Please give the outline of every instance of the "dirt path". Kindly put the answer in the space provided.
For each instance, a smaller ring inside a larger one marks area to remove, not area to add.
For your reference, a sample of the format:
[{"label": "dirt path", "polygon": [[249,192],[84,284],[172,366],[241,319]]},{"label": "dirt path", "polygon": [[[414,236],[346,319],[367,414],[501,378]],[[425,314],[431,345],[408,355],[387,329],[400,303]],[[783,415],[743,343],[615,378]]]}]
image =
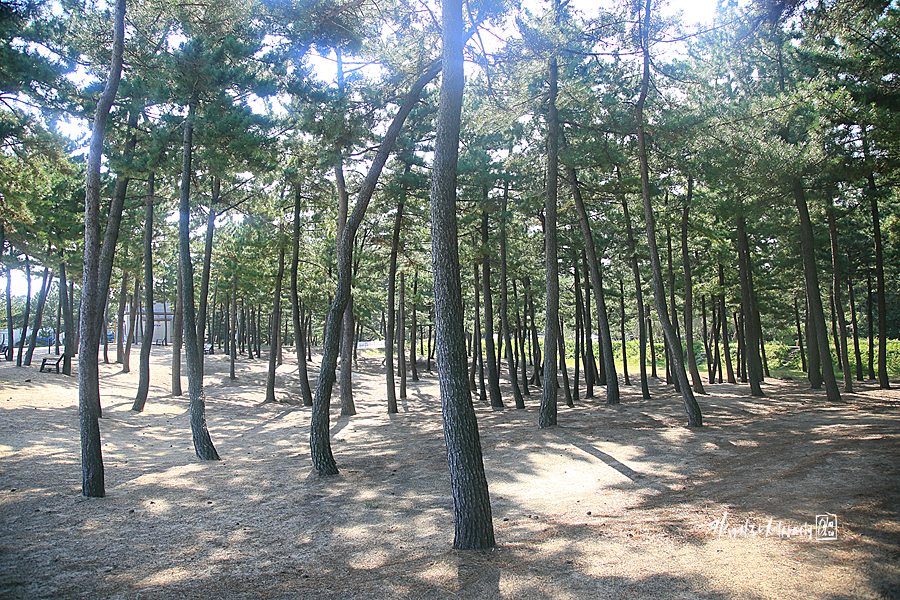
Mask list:
[{"label": "dirt path", "polygon": [[[154,347],[151,392],[144,414],[129,411],[138,376],[101,364],[101,385],[105,415],[101,423],[108,498],[81,498],[76,379],[0,363],[0,598],[473,598],[574,599],[597,598],[900,598],[900,390],[881,392],[868,383],[835,407],[797,383],[770,380],[763,387],[769,398],[751,399],[745,386],[710,385],[715,395],[699,397],[707,427],[689,431],[678,399],[657,382],[650,401],[624,386],[624,405],[607,409],[600,398],[578,401],[576,409],[561,408],[559,428],[537,430],[536,394],[526,399],[529,409],[494,412],[481,404],[477,408],[499,548],[488,552],[451,552],[453,525],[436,378],[430,374],[411,384],[399,415],[386,415],[380,359],[363,357],[355,383],[356,417],[332,416],[333,448],[342,474],[325,480],[311,474],[308,445],[308,409],[286,403],[262,404],[265,364],[240,359],[237,381],[229,381],[224,356],[207,357],[208,421],[222,462],[204,463],[194,458],[185,399],[168,397],[168,357]],[[816,541],[815,516],[836,515],[837,540]],[[278,370],[281,395],[295,387],[297,367],[286,364]]]}]

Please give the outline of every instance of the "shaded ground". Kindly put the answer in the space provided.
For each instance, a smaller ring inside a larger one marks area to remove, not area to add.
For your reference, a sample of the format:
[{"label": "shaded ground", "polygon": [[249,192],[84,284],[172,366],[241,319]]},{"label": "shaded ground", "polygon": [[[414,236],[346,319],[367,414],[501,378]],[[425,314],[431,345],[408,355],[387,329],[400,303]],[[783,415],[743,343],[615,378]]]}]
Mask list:
[{"label": "shaded ground", "polygon": [[[168,396],[168,356],[154,347],[153,384],[144,414],[129,411],[138,376],[101,364],[101,385],[105,415],[101,423],[108,497],[102,500],[81,498],[76,379],[0,362],[0,598],[459,598],[900,598],[900,443],[900,390],[880,391],[868,383],[836,406],[799,383],[771,380],[764,385],[768,399],[750,399],[746,386],[710,385],[714,395],[699,397],[707,427],[689,431],[678,397],[657,382],[650,401],[624,386],[624,405],[607,409],[600,398],[580,400],[574,410],[561,407],[560,427],[537,430],[537,394],[526,399],[529,409],[494,412],[481,404],[477,408],[499,548],[486,552],[451,552],[453,524],[436,377],[430,374],[412,383],[399,415],[386,415],[380,358],[362,358],[355,381],[356,417],[332,416],[333,448],[342,474],[326,480],[311,474],[308,446],[309,409],[287,403],[263,404],[264,363],[240,359],[237,381],[230,381],[225,357],[207,356],[208,421],[222,462],[198,462],[192,450],[186,399]],[[816,541],[815,516],[837,515],[837,540]],[[286,364],[278,370],[282,399],[296,399],[296,367]]]}]

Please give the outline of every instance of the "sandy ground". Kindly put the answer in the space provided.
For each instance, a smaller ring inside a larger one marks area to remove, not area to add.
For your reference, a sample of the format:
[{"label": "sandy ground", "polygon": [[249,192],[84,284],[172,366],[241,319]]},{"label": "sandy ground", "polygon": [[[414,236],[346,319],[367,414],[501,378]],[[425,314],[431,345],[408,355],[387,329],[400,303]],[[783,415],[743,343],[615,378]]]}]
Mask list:
[{"label": "sandy ground", "polygon": [[[265,364],[240,358],[237,381],[229,380],[224,356],[206,357],[209,430],[223,461],[201,463],[192,452],[187,399],[170,397],[168,355],[154,347],[151,393],[144,414],[129,411],[138,378],[114,365],[100,365],[104,417],[101,422],[107,498],[82,498],[76,380],[31,368],[0,362],[0,598],[521,598],[525,599],[690,598],[900,598],[900,460],[900,383],[885,393],[867,382],[835,406],[800,382],[766,381],[766,399],[751,399],[746,386],[715,385],[701,401],[706,427],[687,430],[683,409],[670,388],[653,382],[653,400],[643,401],[635,387],[623,387],[624,403],[616,408],[603,407],[602,398],[579,400],[575,409],[561,407],[559,428],[538,430],[536,389],[527,399],[528,409],[497,411],[477,405],[498,548],[482,552],[452,552],[453,520],[436,377],[431,373],[412,383],[399,415],[387,415],[380,358],[361,358],[354,386],[358,416],[332,416],[333,447],[341,474],[327,479],[312,474],[308,446],[309,409],[287,403],[263,404]],[[297,399],[296,366],[287,363],[277,371],[280,399]],[[816,529],[816,515],[835,515],[837,528]]]}]

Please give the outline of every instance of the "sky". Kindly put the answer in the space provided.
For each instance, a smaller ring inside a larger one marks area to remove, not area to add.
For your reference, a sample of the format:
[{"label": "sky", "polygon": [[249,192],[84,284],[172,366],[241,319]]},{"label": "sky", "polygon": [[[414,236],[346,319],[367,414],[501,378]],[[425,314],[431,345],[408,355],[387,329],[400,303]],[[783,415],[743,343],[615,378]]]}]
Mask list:
[{"label": "sky", "polygon": [[[714,18],[717,4],[717,0],[668,0],[662,7],[663,14],[672,15],[681,10],[683,21],[686,25],[711,22]],[[318,77],[327,81],[333,81],[335,76],[335,68],[334,61],[327,58],[313,60],[314,68]],[[26,277],[22,271],[14,270],[11,284],[13,296],[25,296],[27,289]],[[86,124],[70,121],[61,128],[63,133],[77,139],[85,134],[88,130]],[[589,16],[596,12],[599,4],[593,0],[572,0],[572,5],[585,14]],[[549,3],[544,0],[524,0],[522,4],[534,12],[542,11]],[[41,280],[40,276],[32,276],[32,291],[35,297],[39,291]]]}]

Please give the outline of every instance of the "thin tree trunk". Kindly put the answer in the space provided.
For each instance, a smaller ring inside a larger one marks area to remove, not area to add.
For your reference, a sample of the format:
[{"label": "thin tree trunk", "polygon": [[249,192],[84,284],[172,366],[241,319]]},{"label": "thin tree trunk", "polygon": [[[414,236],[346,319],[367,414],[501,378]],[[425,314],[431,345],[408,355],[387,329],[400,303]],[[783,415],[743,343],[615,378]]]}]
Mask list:
[{"label": "thin tree trunk", "polygon": [[868,195],[871,209],[873,238],[875,249],[876,299],[877,297],[879,351],[878,352],[878,372],[879,388],[884,389],[890,389],[886,358],[887,342],[887,309],[886,305],[883,243],[881,233],[878,203],[878,192],[873,174],[871,171],[868,175]]},{"label": "thin tree trunk", "polygon": [[[488,387],[491,407],[495,410],[504,409],[499,382],[499,371],[497,361],[497,354],[495,346],[493,304],[491,288],[490,255],[488,250],[489,236],[488,213],[483,205],[481,216],[481,239],[483,255],[482,278],[484,309],[484,323],[487,360],[487,367]],[[483,202],[487,201],[488,190],[485,185],[483,192]]]},{"label": "thin tree trunk", "polygon": [[622,350],[623,368],[624,384],[630,386],[631,384],[629,377],[627,361],[626,326],[626,317],[624,301],[624,281],[620,277],[619,281],[620,287],[620,330]]},{"label": "thin tree trunk", "polygon": [[651,310],[650,305],[647,304],[644,312],[646,316],[648,337],[650,353],[651,375],[654,378],[658,378],[657,369],[657,365],[655,345],[653,335]]},{"label": "thin tree trunk", "polygon": [[132,297],[130,310],[128,331],[126,335],[126,339],[125,348],[123,356],[123,363],[122,373],[130,373],[130,352],[135,336],[136,325],[138,320],[137,315],[139,303],[140,291],[140,279],[135,277],[135,290]]},{"label": "thin tree trunk", "polygon": [[390,125],[360,189],[358,199],[340,241],[341,246],[338,255],[338,284],[335,296],[328,313],[326,325],[326,338],[323,343],[323,353],[310,424],[310,440],[311,456],[314,467],[320,475],[336,475],[338,470],[331,450],[329,420],[329,412],[331,392],[334,384],[338,350],[339,330],[350,293],[352,258],[352,250],[355,236],[375,189],[379,175],[392,149],[404,121],[418,102],[419,96],[425,85],[435,77],[442,67],[436,62],[414,83]]},{"label": "thin tree trunk", "polygon": [[620,396],[607,311],[602,281],[601,267],[595,249],[590,224],[577,179],[577,172],[570,166],[567,171],[579,219],[591,282],[593,287],[598,317],[598,326],[606,386],[606,405],[616,405],[620,403]]},{"label": "thin tree trunk", "polygon": [[624,194],[622,198],[623,216],[626,224],[627,244],[627,249],[634,278],[636,298],[639,335],[639,356],[640,382],[643,399],[650,399],[646,363],[648,332],[648,323],[644,311],[644,305],[642,289],[642,282],[637,258],[636,247],[626,199]]},{"label": "thin tree trunk", "polygon": [[803,372],[807,372],[807,362],[803,342],[803,336],[797,303],[797,299],[794,297],[794,308],[798,342],[799,350],[801,357],[801,369]]},{"label": "thin tree trunk", "polygon": [[593,349],[593,343],[591,309],[591,297],[590,276],[588,272],[586,253],[582,251],[582,262],[584,269],[584,290],[583,297],[584,301],[582,313],[583,317],[582,323],[584,331],[583,336],[584,349],[583,360],[585,375],[586,393],[585,398],[594,398],[593,386],[596,381],[596,370],[594,367],[595,359]]},{"label": "thin tree trunk", "polygon": [[11,283],[12,266],[8,266],[6,274],[7,276],[6,286],[7,340],[7,348],[5,352],[5,357],[7,361],[12,361],[14,353],[14,330],[12,316]]},{"label": "thin tree trunk", "polygon": [[105,484],[99,425],[100,407],[98,354],[100,333],[97,325],[101,315],[101,304],[107,297],[100,284],[101,241],[100,236],[100,167],[108,116],[118,88],[123,64],[125,0],[115,0],[114,32],[109,75],[96,109],[92,130],[85,187],[85,216],[84,263],[79,328],[83,333],[80,338],[79,373],[79,411],[82,463],[82,495],[89,497],[105,497]]},{"label": "thin tree trunk", "polygon": [[456,202],[458,147],[464,82],[463,65],[463,25],[461,0],[445,0],[442,4],[442,26],[444,71],[437,120],[434,161],[432,171],[431,203],[432,251],[436,324],[436,346],[445,440],[454,508],[455,531],[453,549],[485,549],[495,545],[489,496],[476,418],[466,380],[464,348],[465,343],[458,249]]},{"label": "thin tree trunk", "polygon": [[688,419],[688,425],[692,427],[702,427],[702,417],[700,409],[694,397],[685,372],[680,341],[670,320],[666,309],[661,267],[656,242],[655,221],[651,199],[647,147],[644,128],[643,110],[649,89],[650,67],[649,32],[648,26],[650,18],[651,0],[646,0],[641,37],[641,43],[643,51],[643,71],[640,95],[636,107],[637,135],[638,139],[642,194],[648,243],[653,277],[654,291],[658,316],[672,355],[673,369],[678,380]]},{"label": "thin tree trunk", "polygon": [[718,282],[720,290],[719,301],[719,319],[722,330],[722,338],[724,358],[727,374],[727,382],[733,385],[737,383],[731,359],[728,328],[729,317],[726,309],[725,296],[724,267],[720,262],[718,265]]},{"label": "thin tree trunk", "polygon": [[704,348],[705,359],[707,364],[708,378],[710,384],[714,383],[715,375],[715,364],[712,358],[712,352],[710,342],[708,326],[706,302],[706,298],[705,294],[701,294],[701,332]]},{"label": "thin tree trunk", "polygon": [[570,386],[566,361],[565,336],[564,325],[560,321],[558,330],[559,332],[558,344],[559,360],[559,369],[562,373],[563,383],[563,387],[565,394],[565,398],[567,407],[574,407],[574,403]]},{"label": "thin tree trunk", "polygon": [[850,307],[851,315],[851,323],[853,334],[854,351],[856,366],[856,373],[857,381],[863,381],[863,368],[859,340],[859,330],[856,311],[854,288],[852,278],[852,270],[853,266],[848,251],[848,280],[847,284]]},{"label": "thin tree trunk", "polygon": [[509,373],[509,377],[513,392],[516,409],[525,409],[524,399],[518,381],[516,370],[515,350],[512,345],[508,311],[508,276],[507,253],[507,238],[506,225],[508,217],[507,211],[509,192],[509,183],[507,179],[504,183],[504,191],[501,202],[500,221],[500,247],[501,269],[500,277],[501,289],[501,302],[500,313],[502,334],[505,341],[505,352]]},{"label": "thin tree trunk", "polygon": [[753,302],[754,292],[752,286],[751,270],[752,268],[749,244],[746,232],[745,221],[742,213],[737,216],[737,241],[741,287],[744,342],[742,349],[747,362],[747,372],[752,396],[761,397],[765,395],[761,388],[761,382],[763,378],[760,354],[760,341],[758,337],[753,317],[754,311]]},{"label": "thin tree trunk", "polygon": [[526,303],[523,298],[522,312],[525,320],[523,322],[518,309],[518,299],[516,280],[513,278],[513,293],[514,303],[517,308],[515,312],[516,318],[517,341],[519,356],[518,363],[519,371],[521,375],[522,393],[523,397],[531,394],[528,388],[527,373],[527,358],[525,346],[525,341],[527,325],[527,312],[525,308]]},{"label": "thin tree trunk", "polygon": [[[281,295],[284,271],[284,262],[285,254],[284,245],[279,239],[279,250],[278,269],[275,282],[275,286],[272,318],[271,337],[274,343],[270,342],[270,348],[268,366],[265,402],[276,402],[275,394],[276,372],[278,349],[278,336],[280,335],[281,323]],[[342,362],[341,369],[350,368]]]},{"label": "thin tree trunk", "polygon": [[42,284],[39,295],[35,313],[35,317],[29,342],[24,361],[24,366],[30,366],[37,343],[39,331],[42,327],[43,313],[49,289],[52,284],[52,274],[49,268],[45,268]]},{"label": "thin tree trunk", "polygon": [[405,274],[401,270],[399,279],[400,291],[398,314],[398,375],[400,379],[399,394],[399,398],[403,399],[407,398],[407,391],[406,387],[407,375],[407,368],[405,354],[405,332],[406,328],[405,319]]},{"label": "thin tree trunk", "polygon": [[155,329],[152,259],[152,248],[155,190],[155,172],[150,172],[148,177],[147,190],[145,201],[145,211],[143,249],[144,277],[145,309],[146,326],[141,348],[139,370],[139,379],[136,397],[131,410],[142,413],[148,396],[150,377],[150,355]]},{"label": "thin tree trunk", "polygon": [[476,373],[476,387],[479,392],[479,400],[482,404],[488,402],[487,392],[485,382],[484,356],[482,345],[483,334],[480,319],[481,288],[478,263],[473,262],[474,278],[475,316],[475,327],[473,347],[473,369]]},{"label": "thin tree trunk", "polygon": [[409,358],[411,373],[411,379],[414,381],[419,381],[417,366],[416,347],[417,320],[416,315],[418,309],[417,305],[418,283],[418,269],[414,271],[413,294],[411,301],[412,308],[411,312],[410,331],[410,354]]},{"label": "thin tree trunk", "polygon": [[[801,251],[807,288],[812,326],[816,331],[817,341],[827,399],[832,402],[839,402],[841,398],[835,378],[828,343],[815,257],[815,243],[802,180],[798,178],[794,181],[793,190],[795,202],[798,210],[800,223]],[[884,383],[886,388],[886,374]]]},{"label": "thin tree trunk", "polygon": [[[687,347],[687,359],[695,394],[705,394],[700,373],[697,365],[693,342],[693,292],[691,267],[688,246],[688,216],[693,193],[693,178],[689,176],[687,194],[682,212],[681,233],[682,257],[684,272],[685,293],[684,310],[685,343]],[[705,341],[705,319],[704,317],[703,333]]]},{"label": "thin tree trunk", "polygon": [[[128,272],[123,270],[121,284],[118,299],[118,306],[116,328],[116,362],[120,364],[124,363],[124,340],[126,335],[125,328],[125,312],[127,304],[128,278]],[[102,327],[105,333],[106,327]],[[126,251],[126,260],[127,258],[127,249]]]},{"label": "thin tree trunk", "polygon": [[842,303],[841,293],[842,289],[840,258],[836,225],[833,208],[829,207],[827,213],[832,251],[833,285],[833,314],[836,313],[839,327],[839,334],[836,338],[840,352],[844,381],[844,391],[849,393],[853,392],[852,375],[848,351],[847,332],[847,325]]},{"label": "thin tree trunk", "polygon": [[872,283],[871,280],[871,273],[867,271],[867,297],[866,304],[868,331],[868,363],[869,379],[872,380],[876,379],[874,364],[874,347],[875,349],[874,336],[873,305]]},{"label": "thin tree trunk", "polygon": [[17,361],[17,367],[23,366],[23,356],[25,341],[29,325],[32,288],[31,283],[31,267],[29,258],[26,254],[25,259],[25,265],[27,289],[26,301],[22,329],[18,344]]},{"label": "thin tree trunk", "polygon": [[[290,292],[291,297],[292,317],[298,366],[298,374],[303,404],[305,406],[312,406],[313,402],[306,361],[306,346],[304,342],[305,334],[301,316],[301,306],[299,298],[297,273],[299,262],[301,203],[302,198],[300,187],[296,184],[294,192],[293,226]],[[249,358],[253,359],[252,346],[250,335],[253,321],[252,312],[248,322],[248,346]]]},{"label": "thin tree trunk", "polygon": [[219,458],[208,431],[205,413],[205,399],[203,387],[202,365],[197,337],[196,318],[194,299],[193,265],[190,256],[190,182],[192,170],[192,145],[193,123],[197,102],[195,98],[190,103],[184,129],[183,158],[179,205],[179,239],[180,265],[182,276],[182,294],[181,298],[185,355],[188,373],[188,383],[190,403],[190,419],[193,443],[197,457],[203,460],[218,460]]},{"label": "thin tree trunk", "polygon": [[212,182],[211,197],[208,214],[202,267],[200,297],[198,303],[198,309],[197,324],[198,328],[197,335],[201,365],[201,375],[204,371],[203,366],[205,362],[205,337],[211,265],[211,260],[215,222],[217,216],[216,207],[220,197],[220,176],[215,175]]},{"label": "thin tree trunk", "polygon": [[[388,285],[388,304],[387,321],[385,329],[385,358],[388,413],[392,414],[398,412],[395,384],[394,365],[394,341],[396,314],[395,304],[397,267],[397,260],[400,242],[400,233],[406,197],[405,187],[400,191],[392,235],[392,244],[389,262]],[[404,166],[404,176],[408,175],[410,168],[409,162]]]}]

